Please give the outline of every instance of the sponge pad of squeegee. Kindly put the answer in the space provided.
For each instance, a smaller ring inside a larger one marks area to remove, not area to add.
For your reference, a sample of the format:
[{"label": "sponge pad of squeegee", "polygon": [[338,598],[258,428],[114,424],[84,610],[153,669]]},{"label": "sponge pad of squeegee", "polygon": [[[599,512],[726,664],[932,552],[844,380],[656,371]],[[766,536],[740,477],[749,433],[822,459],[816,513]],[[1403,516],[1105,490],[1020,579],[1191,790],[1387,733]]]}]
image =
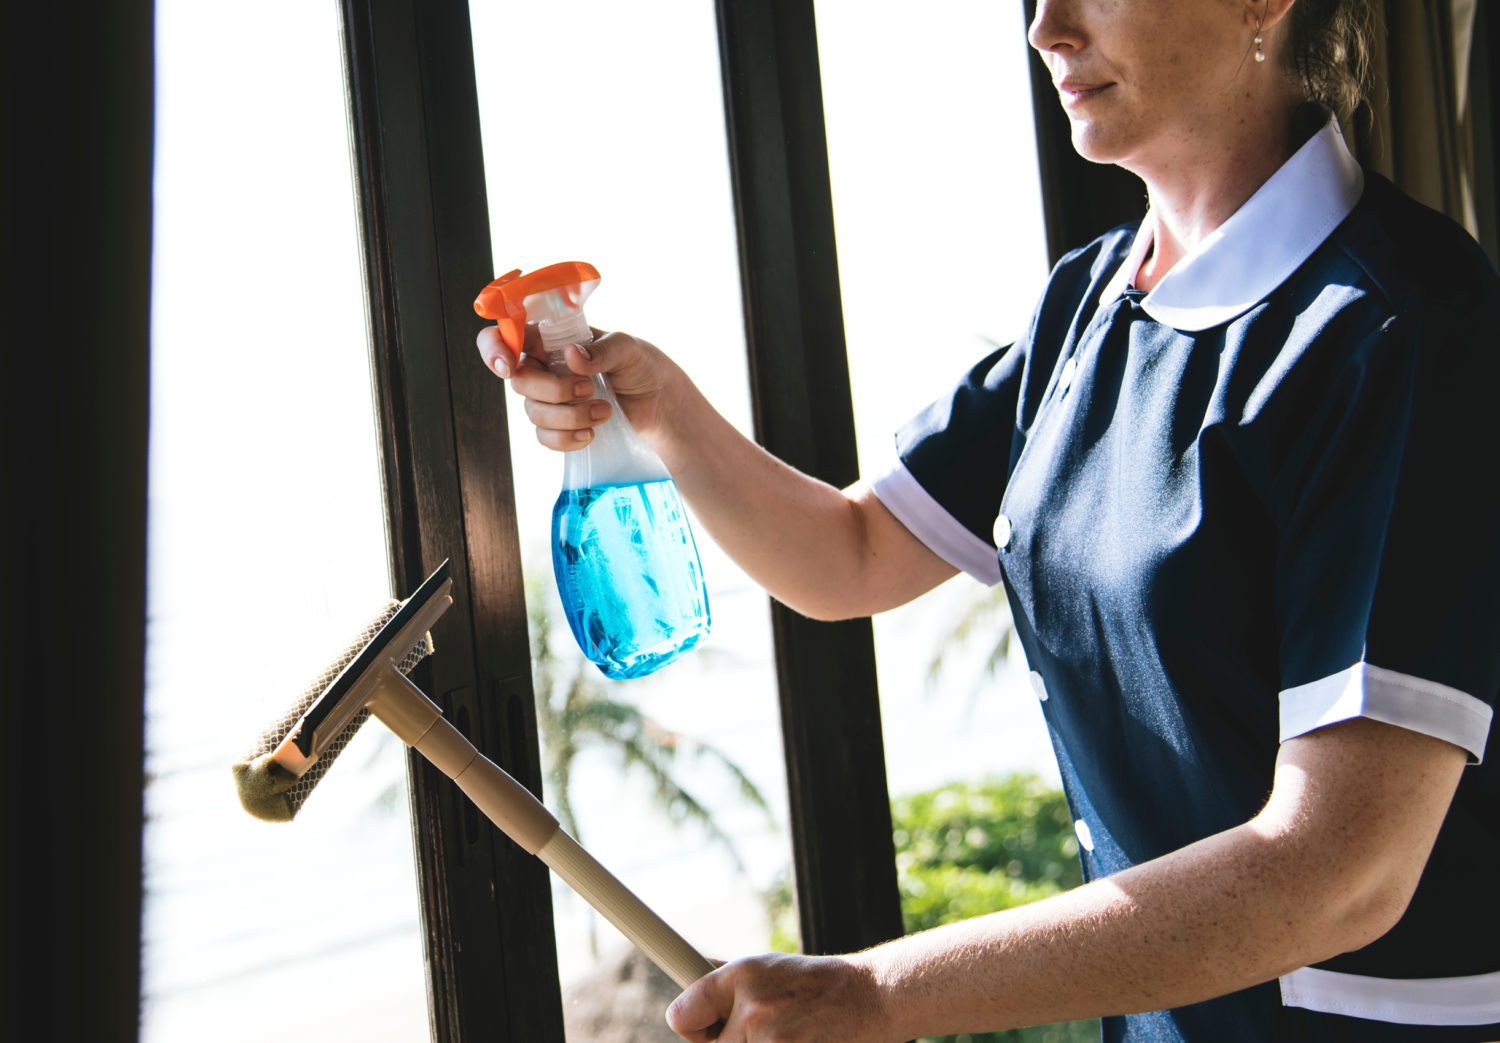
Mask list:
[{"label": "sponge pad of squeegee", "polygon": [[[258,738],[250,750],[231,767],[242,805],[253,816],[268,821],[291,821],[309,794],[369,715],[368,709],[361,709],[314,764],[299,778],[272,761],[270,756],[296,725],[303,715],[341,672],[375,637],[401,606],[400,602],[391,600],[382,611],[368,622],[358,637],[307,686],[300,699]],[[404,675],[432,650],[430,635],[425,635],[401,660],[398,667]]]}]

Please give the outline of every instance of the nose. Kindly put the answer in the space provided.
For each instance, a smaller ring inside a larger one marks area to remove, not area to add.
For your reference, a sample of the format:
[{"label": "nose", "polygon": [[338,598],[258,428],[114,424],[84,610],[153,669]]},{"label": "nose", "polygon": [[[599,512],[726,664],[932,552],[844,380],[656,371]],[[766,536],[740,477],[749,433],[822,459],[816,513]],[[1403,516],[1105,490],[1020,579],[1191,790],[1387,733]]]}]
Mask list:
[{"label": "nose", "polygon": [[1033,18],[1028,31],[1028,40],[1031,46],[1044,55],[1050,52],[1079,49],[1083,42],[1077,15],[1076,0],[1038,0]]}]

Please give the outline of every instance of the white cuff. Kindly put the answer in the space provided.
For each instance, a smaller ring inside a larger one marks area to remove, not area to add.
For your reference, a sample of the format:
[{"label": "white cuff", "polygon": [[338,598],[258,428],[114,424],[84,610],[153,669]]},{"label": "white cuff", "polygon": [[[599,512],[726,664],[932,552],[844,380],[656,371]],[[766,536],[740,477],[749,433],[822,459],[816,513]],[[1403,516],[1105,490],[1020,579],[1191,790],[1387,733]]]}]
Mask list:
[{"label": "white cuff", "polygon": [[1001,581],[997,549],[973,534],[924,489],[898,457],[871,482],[872,490],[884,506],[916,537],[945,561],[991,587]]},{"label": "white cuff", "polygon": [[1365,716],[1447,741],[1468,751],[1474,764],[1481,763],[1494,709],[1468,693],[1431,681],[1361,662],[1344,670],[1314,682],[1284,690],[1280,696],[1280,742],[1337,722]]},{"label": "white cuff", "polygon": [[1500,972],[1462,977],[1415,979],[1385,979],[1305,967],[1279,979],[1284,1006],[1398,1024],[1459,1026],[1500,1024]]}]

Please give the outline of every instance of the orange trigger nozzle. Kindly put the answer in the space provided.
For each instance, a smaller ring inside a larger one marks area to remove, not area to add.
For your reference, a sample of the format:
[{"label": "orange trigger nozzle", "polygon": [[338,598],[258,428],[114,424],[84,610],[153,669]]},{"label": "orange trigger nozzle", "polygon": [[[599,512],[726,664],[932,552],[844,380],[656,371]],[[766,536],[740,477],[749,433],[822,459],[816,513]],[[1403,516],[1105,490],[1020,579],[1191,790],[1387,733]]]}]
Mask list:
[{"label": "orange trigger nozzle", "polygon": [[474,309],[480,316],[496,321],[503,341],[513,351],[519,354],[523,350],[527,311],[526,300],[541,294],[559,293],[569,307],[578,308],[600,279],[598,271],[591,265],[584,262],[561,262],[523,275],[520,269],[515,269],[490,282],[474,300]]}]

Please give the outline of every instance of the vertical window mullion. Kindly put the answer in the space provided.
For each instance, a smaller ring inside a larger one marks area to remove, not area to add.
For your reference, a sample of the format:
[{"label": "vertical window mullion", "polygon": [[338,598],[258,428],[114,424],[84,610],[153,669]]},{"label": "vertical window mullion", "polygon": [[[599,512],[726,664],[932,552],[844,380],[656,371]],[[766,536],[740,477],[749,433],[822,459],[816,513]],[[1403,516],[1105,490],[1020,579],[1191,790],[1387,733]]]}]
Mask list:
[{"label": "vertical window mullion", "polygon": [[[738,227],[756,438],[775,455],[808,473],[843,487],[859,476],[840,298],[813,9],[810,0],[719,0],[717,5],[731,167]],[[871,625],[868,620],[828,623],[809,620],[774,602],[772,608],[802,944],[805,952],[852,951],[901,934]]]},{"label": "vertical window mullion", "polygon": [[[423,688],[486,755],[538,794],[541,776],[502,385],[482,373],[473,341],[480,325],[470,301],[493,275],[468,12],[464,3],[411,0],[341,0],[345,54],[395,586],[404,595],[444,559],[452,561],[455,603],[433,631],[437,653],[424,664]],[[562,1018],[548,874],[544,866],[490,826],[446,778],[414,754],[411,761],[415,831],[435,1039],[562,1039]]]}]

